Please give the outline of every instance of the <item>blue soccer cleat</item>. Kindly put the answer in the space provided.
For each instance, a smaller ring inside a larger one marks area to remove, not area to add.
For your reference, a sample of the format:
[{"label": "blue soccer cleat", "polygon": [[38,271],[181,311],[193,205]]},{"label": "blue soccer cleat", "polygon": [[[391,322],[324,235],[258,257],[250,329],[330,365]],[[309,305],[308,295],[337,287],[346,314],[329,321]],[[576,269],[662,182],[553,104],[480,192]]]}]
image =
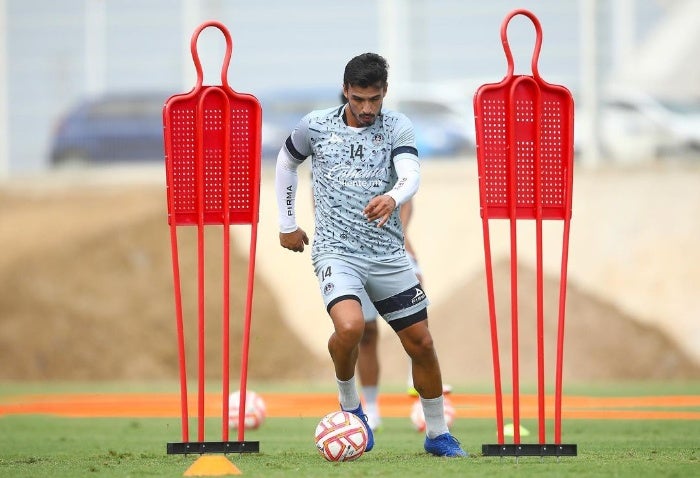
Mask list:
[{"label": "blue soccer cleat", "polygon": [[365,449],[365,453],[371,451],[374,445],[374,439],[372,430],[368,422],[368,417],[364,412],[361,405],[357,408],[352,410],[343,410],[353,414],[360,418],[365,426],[367,433],[367,444]]},{"label": "blue soccer cleat", "polygon": [[461,447],[459,441],[448,432],[431,439],[431,438],[426,437],[424,447],[427,452],[436,456],[447,457],[465,457],[469,455]]}]

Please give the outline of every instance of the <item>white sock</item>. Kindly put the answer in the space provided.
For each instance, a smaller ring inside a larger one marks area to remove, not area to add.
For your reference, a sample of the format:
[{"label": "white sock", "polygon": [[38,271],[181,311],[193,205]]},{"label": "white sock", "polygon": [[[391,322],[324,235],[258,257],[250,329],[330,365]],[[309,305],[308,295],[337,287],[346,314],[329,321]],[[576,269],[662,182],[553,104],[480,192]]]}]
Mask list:
[{"label": "white sock", "polygon": [[376,406],[378,398],[378,386],[362,386],[362,391],[364,402],[366,406],[372,405]]},{"label": "white sock", "polygon": [[425,418],[426,428],[426,435],[430,438],[434,438],[445,433],[449,432],[444,416],[444,405],[443,396],[439,396],[439,397],[431,399],[420,398]]},{"label": "white sock", "polygon": [[378,386],[365,386],[361,388],[364,400],[364,410],[367,415],[379,416],[378,397]]},{"label": "white sock", "polygon": [[355,378],[354,376],[350,379],[344,382],[336,378],[339,392],[339,400],[342,410],[356,410],[360,405],[360,397],[356,385]]}]

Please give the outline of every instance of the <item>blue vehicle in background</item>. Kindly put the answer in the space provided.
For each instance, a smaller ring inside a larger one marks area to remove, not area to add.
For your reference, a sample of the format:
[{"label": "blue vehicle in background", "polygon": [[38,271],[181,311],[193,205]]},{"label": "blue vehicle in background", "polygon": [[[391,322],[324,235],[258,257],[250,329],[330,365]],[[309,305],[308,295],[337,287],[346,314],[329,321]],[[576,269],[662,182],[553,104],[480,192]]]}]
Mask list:
[{"label": "blue vehicle in background", "polygon": [[56,167],[67,166],[75,166],[123,161],[130,161],[134,162],[162,160],[164,156],[163,139],[162,108],[169,95],[165,93],[144,93],[116,93],[85,100],[69,111],[59,122],[51,146],[50,157],[51,165]]},{"label": "blue vehicle in background", "polygon": [[[60,120],[51,145],[50,160],[53,167],[80,166],[118,162],[162,161],[164,157],[162,109],[170,94],[161,92],[130,92],[109,94],[81,101]],[[452,103],[426,95],[411,96],[390,90],[385,103],[386,107],[406,114],[414,124],[420,158],[449,157],[473,153],[475,141],[473,135],[473,118],[457,111]],[[263,108],[262,141],[262,156],[264,161],[274,161],[286,138],[301,118],[312,110],[328,108],[341,104],[341,88],[285,88],[256,94]]]}]

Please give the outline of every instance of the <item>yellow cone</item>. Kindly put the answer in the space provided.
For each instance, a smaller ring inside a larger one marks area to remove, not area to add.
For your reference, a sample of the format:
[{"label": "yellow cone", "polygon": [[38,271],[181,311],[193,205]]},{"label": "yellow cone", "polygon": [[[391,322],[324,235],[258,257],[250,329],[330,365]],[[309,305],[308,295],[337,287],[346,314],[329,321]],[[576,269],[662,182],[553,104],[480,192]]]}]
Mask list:
[{"label": "yellow cone", "polygon": [[218,455],[202,455],[186,470],[183,476],[220,476],[241,475],[242,473],[237,467],[224,456]]},{"label": "yellow cone", "polygon": [[[510,423],[504,425],[504,436],[508,436],[510,437],[514,436],[514,424]],[[520,436],[529,436],[530,434],[529,430],[528,430],[520,424]]]}]

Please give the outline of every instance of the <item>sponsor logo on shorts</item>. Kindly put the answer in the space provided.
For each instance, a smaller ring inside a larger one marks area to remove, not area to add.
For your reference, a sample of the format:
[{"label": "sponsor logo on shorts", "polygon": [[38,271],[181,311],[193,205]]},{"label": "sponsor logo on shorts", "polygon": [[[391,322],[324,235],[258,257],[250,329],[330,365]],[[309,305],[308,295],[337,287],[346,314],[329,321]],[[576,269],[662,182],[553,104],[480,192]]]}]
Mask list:
[{"label": "sponsor logo on shorts", "polygon": [[334,289],[334,284],[332,283],[328,283],[324,285],[323,291],[324,295],[327,295],[331,293]]},{"label": "sponsor logo on shorts", "polygon": [[413,305],[425,299],[425,294],[423,290],[418,288],[415,288],[415,295],[411,300],[411,304]]}]

